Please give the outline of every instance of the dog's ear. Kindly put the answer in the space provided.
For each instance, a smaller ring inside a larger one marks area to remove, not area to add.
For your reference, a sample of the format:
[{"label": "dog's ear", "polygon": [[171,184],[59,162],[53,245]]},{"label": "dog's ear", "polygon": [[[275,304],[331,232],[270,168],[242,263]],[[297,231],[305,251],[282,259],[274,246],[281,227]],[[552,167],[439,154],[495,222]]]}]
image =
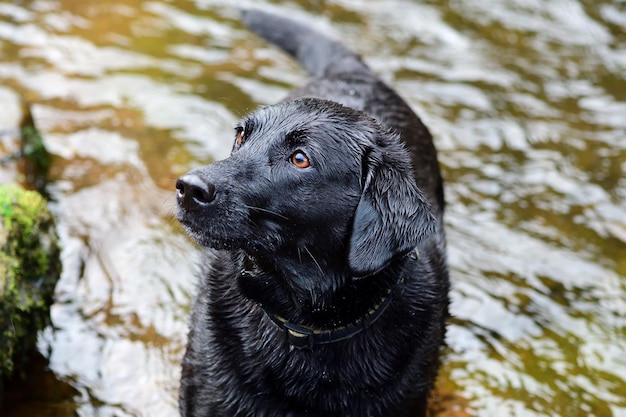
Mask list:
[{"label": "dog's ear", "polygon": [[348,257],[348,262],[352,275],[357,278],[369,276],[383,269],[393,260],[405,255],[417,247],[421,240],[433,233],[438,226],[430,206],[422,192],[418,188],[412,175],[412,169],[405,150],[401,149],[371,151],[364,159],[363,190],[354,217]]}]

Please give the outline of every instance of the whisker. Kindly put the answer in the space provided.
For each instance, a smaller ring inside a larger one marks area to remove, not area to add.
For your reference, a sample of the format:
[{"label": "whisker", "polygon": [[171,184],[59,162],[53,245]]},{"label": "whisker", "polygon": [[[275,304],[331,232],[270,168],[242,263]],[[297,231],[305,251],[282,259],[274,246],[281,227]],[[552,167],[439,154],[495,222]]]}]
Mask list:
[{"label": "whisker", "polygon": [[259,207],[244,205],[244,207],[253,210],[260,211],[268,213],[281,218],[285,220],[289,220],[289,218],[281,214],[271,210]]},{"label": "whisker", "polygon": [[304,250],[306,251],[317,266],[321,273],[324,274],[324,272],[320,265],[309,250],[305,245]]}]

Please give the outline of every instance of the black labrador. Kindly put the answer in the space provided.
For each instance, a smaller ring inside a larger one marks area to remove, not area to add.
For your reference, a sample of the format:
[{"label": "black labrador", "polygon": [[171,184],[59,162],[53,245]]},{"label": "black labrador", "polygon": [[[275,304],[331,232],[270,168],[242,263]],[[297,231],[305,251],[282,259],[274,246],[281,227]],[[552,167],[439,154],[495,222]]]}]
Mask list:
[{"label": "black labrador", "polygon": [[180,393],[180,409],[182,416],[211,417],[256,416],[382,417],[423,416],[438,367],[448,308],[448,277],[442,219],[444,203],[442,182],[435,150],[428,130],[400,97],[386,85],[350,50],[301,24],[260,10],[243,11],[243,21],[254,31],[295,57],[315,78],[280,104],[261,108],[239,122],[231,157],[189,172],[177,181],[178,220],[198,243],[206,247],[199,292],[193,306],[187,350],[184,357]]}]

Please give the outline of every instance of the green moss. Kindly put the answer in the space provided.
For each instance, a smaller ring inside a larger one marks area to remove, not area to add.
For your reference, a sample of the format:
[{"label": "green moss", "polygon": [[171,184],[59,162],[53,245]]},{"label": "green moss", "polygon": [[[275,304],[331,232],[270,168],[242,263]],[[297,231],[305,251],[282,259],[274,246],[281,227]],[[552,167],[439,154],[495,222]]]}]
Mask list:
[{"label": "green moss", "polygon": [[51,163],[50,156],[45,148],[42,136],[37,128],[29,106],[25,101],[22,105],[23,115],[20,125],[21,147],[21,167],[27,184],[41,192],[45,192],[46,177]]},{"label": "green moss", "polygon": [[13,371],[15,363],[20,361],[36,341],[37,333],[49,323],[49,308],[52,301],[54,289],[60,273],[60,251],[53,218],[47,207],[46,202],[37,192],[25,190],[15,185],[0,185],[0,370],[0,375],[8,375]]}]

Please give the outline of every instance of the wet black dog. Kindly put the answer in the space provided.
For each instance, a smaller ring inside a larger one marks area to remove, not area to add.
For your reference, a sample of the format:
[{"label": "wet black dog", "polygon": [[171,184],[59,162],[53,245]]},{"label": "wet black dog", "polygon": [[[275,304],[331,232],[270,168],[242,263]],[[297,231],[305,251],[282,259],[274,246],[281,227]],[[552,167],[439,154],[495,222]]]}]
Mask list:
[{"label": "wet black dog", "polygon": [[184,361],[180,393],[180,407],[182,416],[271,416],[368,417],[425,415],[427,398],[437,372],[448,307],[448,279],[442,221],[443,189],[435,150],[427,129],[399,96],[380,81],[358,57],[341,45],[293,21],[258,11],[246,11],[243,20],[252,30],[291,53],[316,79],[280,104],[262,108],[240,121],[231,157],[192,171],[177,181],[178,217],[190,235],[207,248]]}]

